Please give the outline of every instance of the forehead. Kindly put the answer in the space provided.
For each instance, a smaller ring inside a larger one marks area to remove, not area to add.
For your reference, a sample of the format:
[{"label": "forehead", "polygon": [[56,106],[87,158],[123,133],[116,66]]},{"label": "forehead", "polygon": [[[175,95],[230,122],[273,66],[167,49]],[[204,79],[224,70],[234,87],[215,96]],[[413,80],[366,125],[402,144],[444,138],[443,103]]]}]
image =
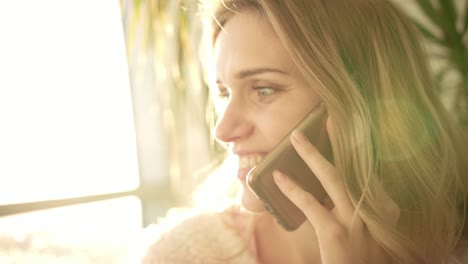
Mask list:
[{"label": "forehead", "polygon": [[283,69],[286,71],[293,69],[294,63],[280,40],[274,31],[268,20],[254,11],[246,11],[237,14],[230,18],[225,24],[218,36],[215,43],[215,65],[217,78],[223,80],[241,71],[253,68],[266,67],[273,67]]}]

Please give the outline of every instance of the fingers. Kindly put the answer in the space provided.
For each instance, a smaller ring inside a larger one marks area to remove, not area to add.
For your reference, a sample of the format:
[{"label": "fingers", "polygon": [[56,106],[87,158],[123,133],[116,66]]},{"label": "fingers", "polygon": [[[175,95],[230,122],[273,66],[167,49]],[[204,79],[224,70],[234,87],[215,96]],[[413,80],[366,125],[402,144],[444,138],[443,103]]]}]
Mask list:
[{"label": "fingers", "polygon": [[330,117],[328,115],[326,123],[326,129],[329,136],[329,137],[332,147],[336,145],[334,141],[334,128],[333,123]]},{"label": "fingers", "polygon": [[354,212],[354,208],[349,198],[345,187],[337,172],[335,167],[324,157],[321,154],[309,141],[303,134],[298,131],[293,131],[291,138],[291,142],[298,153],[319,180],[327,193],[339,211],[348,216],[352,216]]},{"label": "fingers", "polygon": [[282,172],[274,171],[273,174],[276,184],[285,195],[297,206],[303,211],[307,218],[314,228],[319,242],[320,252],[322,263],[349,263],[350,259],[349,249],[348,232],[346,228],[340,223],[337,220],[330,211],[316,200],[313,196],[302,189],[286,176]]},{"label": "fingers", "polygon": [[[386,214],[388,222],[394,225],[398,222],[401,213],[400,208],[390,196],[386,192],[382,186],[379,184],[375,186],[377,188],[376,193],[380,195],[377,199],[381,202]],[[332,147],[338,145],[334,141],[334,132],[335,132],[332,119],[328,115],[326,124],[327,132],[329,136],[331,143]]]},{"label": "fingers", "polygon": [[[355,215],[355,210],[344,184],[334,165],[327,160],[310,142],[305,136],[298,131],[294,131],[291,136],[291,142],[298,153],[321,183],[335,207],[331,212],[326,205],[322,204],[312,195],[304,190],[282,172],[274,171],[273,176],[278,187],[295,205],[301,209],[315,230],[319,244],[322,263],[382,263],[382,260],[392,260],[389,256],[372,237],[368,231],[365,224],[360,217]],[[398,205],[382,189],[382,196],[377,198],[383,201],[390,223],[396,223],[400,213]],[[328,118],[327,123],[327,130],[332,141],[333,128],[332,123]],[[362,251],[363,248],[368,250]]]},{"label": "fingers", "polygon": [[388,195],[381,184],[377,184],[374,188],[376,188],[376,191],[377,197],[374,198],[377,199],[381,205],[381,207],[384,211],[386,221],[393,226],[396,226],[401,214],[400,209],[400,208],[396,202]]},{"label": "fingers", "polygon": [[312,224],[317,230],[321,227],[333,222],[336,221],[333,216],[328,209],[323,206],[310,194],[305,191],[301,188],[282,172],[275,170],[273,174],[275,181],[279,188],[297,207],[301,209]]}]

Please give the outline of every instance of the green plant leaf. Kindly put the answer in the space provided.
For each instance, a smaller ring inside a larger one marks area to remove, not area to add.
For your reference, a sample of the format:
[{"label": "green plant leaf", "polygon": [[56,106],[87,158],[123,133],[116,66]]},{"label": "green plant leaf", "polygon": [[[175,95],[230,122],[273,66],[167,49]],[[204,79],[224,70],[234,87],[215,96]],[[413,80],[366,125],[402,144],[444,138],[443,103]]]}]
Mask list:
[{"label": "green plant leaf", "polygon": [[415,25],[423,35],[424,37],[433,42],[440,45],[445,46],[445,44],[443,40],[439,38],[430,31],[427,28],[417,21],[413,21]]},{"label": "green plant leaf", "polygon": [[416,0],[416,1],[421,9],[428,18],[437,25],[440,26],[438,11],[435,8],[431,3],[429,0]]},{"label": "green plant leaf", "polygon": [[457,24],[456,23],[457,18],[457,14],[454,2],[452,1],[454,0],[439,0],[440,6],[443,14],[444,12],[446,21],[453,25]]},{"label": "green plant leaf", "polygon": [[457,12],[456,12],[453,0],[439,0],[439,1],[441,9],[440,15],[441,13],[442,19],[438,21],[441,21],[440,25],[444,29],[445,33],[448,33],[450,37],[454,40],[458,37],[458,33],[456,28],[457,18]]},{"label": "green plant leaf", "polygon": [[446,65],[436,73],[435,74],[434,76],[437,82],[437,87],[440,93],[443,89],[443,82],[444,78],[446,75],[452,68],[450,65]]},{"label": "green plant leaf", "polygon": [[466,4],[465,2],[464,18],[464,24],[462,32],[462,34],[460,35],[464,36],[468,30],[468,1]]},{"label": "green plant leaf", "polygon": [[[461,124],[468,128],[468,107],[465,106],[468,104],[468,49],[467,44],[464,40],[468,31],[468,5],[465,0],[465,4],[463,12],[464,17],[462,21],[462,28],[457,28],[457,23],[460,18],[456,9],[455,0],[415,0],[419,7],[430,21],[440,29],[443,35],[439,36],[434,34],[425,27],[421,25],[418,21],[413,20],[416,26],[427,40],[435,44],[441,45],[447,52],[446,56],[439,57],[435,54],[431,54],[432,58],[444,59],[447,63],[446,68],[434,73],[436,79],[440,82],[448,71],[455,71],[461,74],[462,79],[459,83],[455,84],[458,96],[456,98],[459,109],[453,108],[454,114],[461,122]],[[444,84],[440,84],[441,93],[445,89]],[[435,1],[438,5],[433,4]]]}]

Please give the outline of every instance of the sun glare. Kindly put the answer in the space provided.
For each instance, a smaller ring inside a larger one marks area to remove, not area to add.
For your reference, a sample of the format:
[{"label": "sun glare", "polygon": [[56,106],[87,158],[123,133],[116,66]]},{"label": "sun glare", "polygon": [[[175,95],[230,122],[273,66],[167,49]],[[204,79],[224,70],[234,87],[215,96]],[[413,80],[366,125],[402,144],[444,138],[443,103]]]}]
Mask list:
[{"label": "sun glare", "polygon": [[2,38],[0,45],[0,154],[0,204],[7,204],[78,196],[135,189],[139,185],[135,133],[125,52],[125,44],[119,2],[111,0],[86,0],[76,1],[50,0],[40,1],[30,0],[26,1],[4,1],[0,3],[0,30]]}]

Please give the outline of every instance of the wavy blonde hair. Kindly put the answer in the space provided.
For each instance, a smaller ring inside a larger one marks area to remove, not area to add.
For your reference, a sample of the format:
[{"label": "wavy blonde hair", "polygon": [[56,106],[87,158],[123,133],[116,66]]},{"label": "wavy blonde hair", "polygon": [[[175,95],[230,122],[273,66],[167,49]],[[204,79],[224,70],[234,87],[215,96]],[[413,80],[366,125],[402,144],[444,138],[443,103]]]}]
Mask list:
[{"label": "wavy blonde hair", "polygon": [[[463,170],[461,139],[439,100],[418,35],[411,21],[389,2],[384,0],[355,0],[349,1],[325,0],[224,0],[213,10],[211,43],[214,43],[223,25],[236,13],[253,10],[268,20],[302,73],[322,97],[334,122],[334,157],[336,167],[343,179],[356,210],[356,214],[365,222],[371,234],[396,261],[403,263],[444,263],[459,240],[464,225],[466,192],[466,174]],[[400,217],[396,226],[388,221],[388,213],[379,198],[382,188],[400,207]]]}]

